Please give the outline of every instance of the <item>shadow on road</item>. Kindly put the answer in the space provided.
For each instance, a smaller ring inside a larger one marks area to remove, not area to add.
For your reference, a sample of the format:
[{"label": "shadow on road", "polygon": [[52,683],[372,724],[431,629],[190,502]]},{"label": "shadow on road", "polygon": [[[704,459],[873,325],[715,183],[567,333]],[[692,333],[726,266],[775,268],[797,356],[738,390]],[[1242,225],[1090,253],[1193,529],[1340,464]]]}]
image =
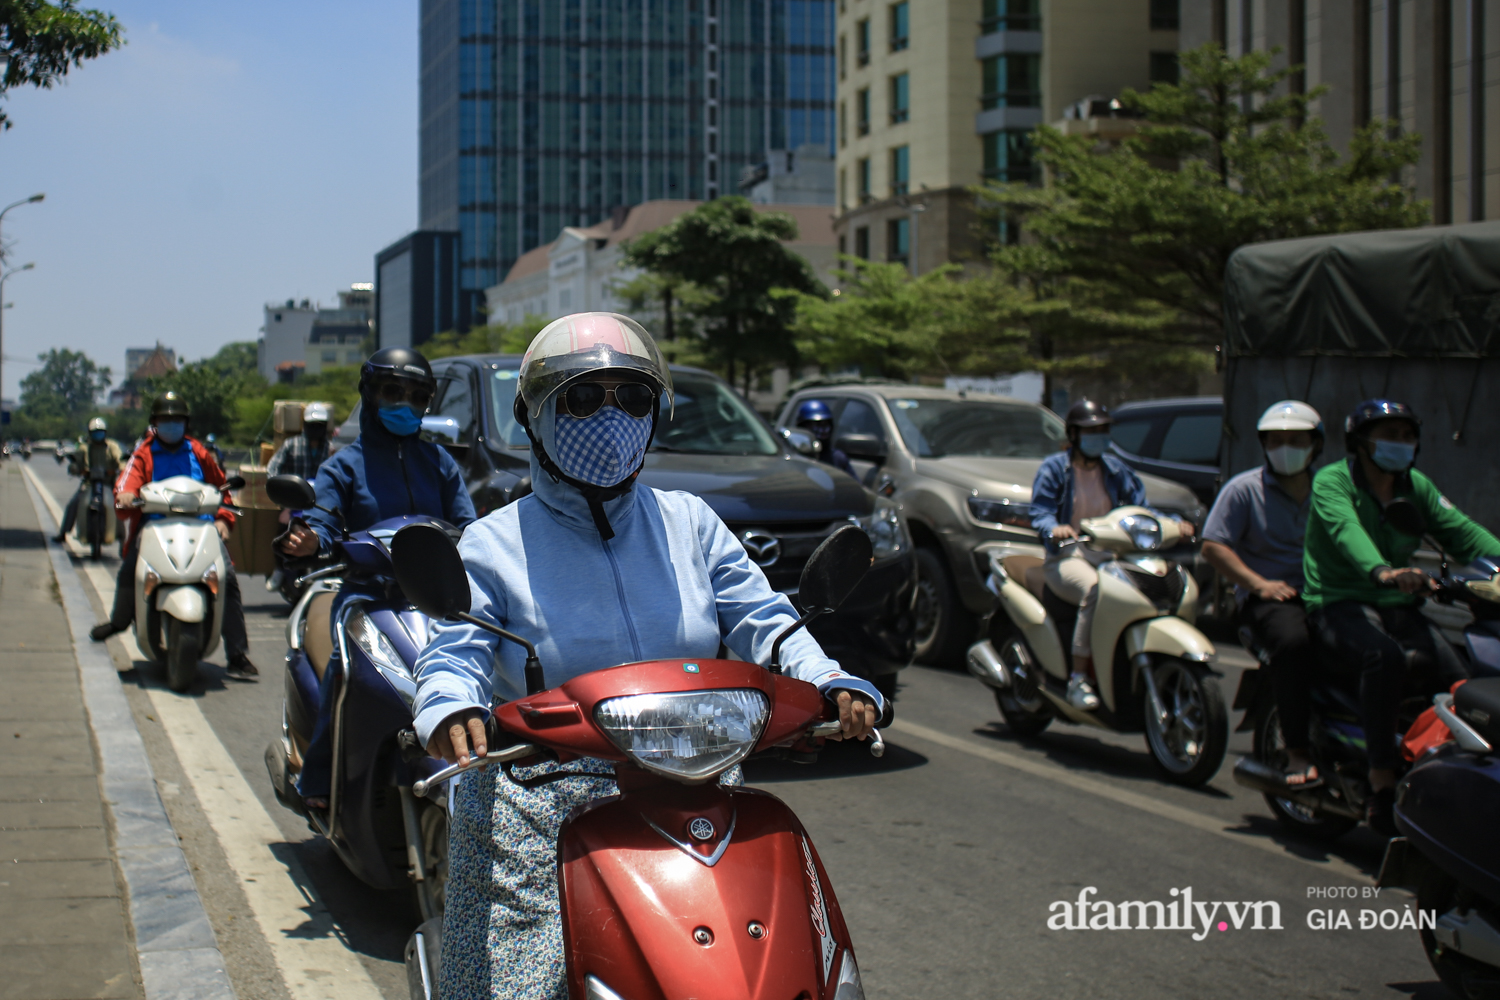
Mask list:
[{"label": "shadow on road", "polygon": [[830,741],[826,744],[817,761],[808,765],[780,760],[749,760],[744,766],[746,783],[751,785],[857,776],[898,771],[922,766],[928,763],[928,757],[887,740],[884,757],[876,758],[870,754],[868,742],[847,743]]}]

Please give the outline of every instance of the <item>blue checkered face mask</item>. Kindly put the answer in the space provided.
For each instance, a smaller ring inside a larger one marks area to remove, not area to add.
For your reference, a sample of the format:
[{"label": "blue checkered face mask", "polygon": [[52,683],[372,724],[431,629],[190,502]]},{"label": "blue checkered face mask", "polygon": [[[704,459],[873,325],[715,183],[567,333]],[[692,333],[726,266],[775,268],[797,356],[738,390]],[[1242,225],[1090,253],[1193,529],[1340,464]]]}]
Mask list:
[{"label": "blue checkered face mask", "polygon": [[652,417],[635,418],[613,405],[605,405],[588,417],[580,419],[560,412],[555,418],[553,458],[559,468],[569,477],[595,486],[608,487],[617,485],[634,472],[640,464],[652,430]]}]

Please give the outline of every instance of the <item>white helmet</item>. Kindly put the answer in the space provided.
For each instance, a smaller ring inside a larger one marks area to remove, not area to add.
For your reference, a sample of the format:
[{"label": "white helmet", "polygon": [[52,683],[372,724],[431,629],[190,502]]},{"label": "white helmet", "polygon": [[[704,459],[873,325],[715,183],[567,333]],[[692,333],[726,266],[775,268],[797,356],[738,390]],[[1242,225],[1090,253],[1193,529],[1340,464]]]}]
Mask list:
[{"label": "white helmet", "polygon": [[627,371],[643,377],[665,396],[670,411],[674,400],[672,383],[667,364],[651,335],[639,324],[626,316],[605,312],[570,314],[555,320],[537,334],[521,360],[517,400],[517,419],[526,426],[537,417],[545,400],[574,381],[609,370]]},{"label": "white helmet", "polygon": [[304,423],[329,423],[330,415],[329,408],[326,404],[314,402],[307,405],[304,410],[303,417]]},{"label": "white helmet", "polygon": [[1283,400],[1273,404],[1263,413],[1256,427],[1257,432],[1280,431],[1309,431],[1321,437],[1324,433],[1323,421],[1316,410],[1304,402],[1293,400]]},{"label": "white helmet", "polygon": [[87,426],[88,431],[103,430],[107,430],[107,424],[103,417],[94,417],[89,422]]}]

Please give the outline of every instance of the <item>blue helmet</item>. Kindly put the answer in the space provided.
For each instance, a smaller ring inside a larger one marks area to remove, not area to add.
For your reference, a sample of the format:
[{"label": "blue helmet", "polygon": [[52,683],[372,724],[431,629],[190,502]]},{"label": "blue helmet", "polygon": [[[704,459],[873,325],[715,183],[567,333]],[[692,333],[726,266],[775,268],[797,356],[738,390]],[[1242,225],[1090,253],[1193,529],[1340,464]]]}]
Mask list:
[{"label": "blue helmet", "polygon": [[799,426],[808,423],[820,421],[832,422],[832,414],[827,404],[820,400],[810,399],[801,403],[796,411],[795,422]]}]

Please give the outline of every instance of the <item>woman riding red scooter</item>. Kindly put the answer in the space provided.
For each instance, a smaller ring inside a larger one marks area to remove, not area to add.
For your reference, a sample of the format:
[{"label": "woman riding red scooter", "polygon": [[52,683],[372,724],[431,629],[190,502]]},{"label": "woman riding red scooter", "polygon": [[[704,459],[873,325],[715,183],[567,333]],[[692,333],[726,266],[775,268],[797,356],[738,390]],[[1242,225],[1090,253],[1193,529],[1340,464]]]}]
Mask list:
[{"label": "woman riding red scooter", "polygon": [[[769,662],[775,637],[798,619],[788,599],[773,590],[733,535],[705,503],[691,494],[633,488],[664,404],[670,414],[674,399],[669,371],[648,332],[624,316],[595,312],[564,317],[538,333],[522,362],[514,412],[532,440],[532,494],[471,525],[460,544],[473,596],[470,612],[534,642],[550,685],[616,664],[671,657],[713,659],[724,645],[751,664]],[[617,792],[609,761],[583,759],[514,770],[519,783],[497,768],[467,776],[459,785],[452,829],[439,994],[445,998],[557,998],[566,994],[555,847],[562,822],[575,807]],[[473,624],[440,625],[417,666],[416,733],[432,755],[463,764],[488,750],[484,722],[492,703],[526,696],[524,652]],[[842,738],[867,738],[880,716],[883,701],[871,684],[843,673],[804,630],[786,639],[779,656],[789,675],[812,683],[837,705]],[[578,774],[541,783],[532,780],[560,770]],[[738,767],[723,779],[737,783]]]}]

